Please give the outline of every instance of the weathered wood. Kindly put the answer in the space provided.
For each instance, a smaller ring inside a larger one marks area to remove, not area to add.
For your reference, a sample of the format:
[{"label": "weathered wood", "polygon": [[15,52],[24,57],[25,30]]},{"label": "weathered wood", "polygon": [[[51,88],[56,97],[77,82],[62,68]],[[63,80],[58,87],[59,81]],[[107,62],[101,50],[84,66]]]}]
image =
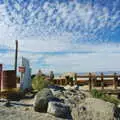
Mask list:
[{"label": "weathered wood", "polygon": [[69,78],[65,77],[65,85],[69,84],[68,83],[68,79]]},{"label": "weathered wood", "polygon": [[114,73],[114,77],[113,84],[115,91],[117,88],[118,78],[117,73]]},{"label": "weathered wood", "polygon": [[101,89],[104,90],[104,75],[105,74],[101,73]]},{"label": "weathered wood", "polygon": [[[104,75],[104,78],[114,78],[114,75]],[[101,78],[101,75],[96,75],[97,78]]]},{"label": "weathered wood", "polygon": [[96,80],[96,75],[92,75],[92,87],[95,87],[96,86],[96,82],[97,78]]},{"label": "weathered wood", "polygon": [[74,79],[75,79],[74,83],[76,86],[77,82],[77,73],[75,73]]},{"label": "weathered wood", "polygon": [[[120,76],[119,74],[118,76],[115,72],[113,75],[105,75],[102,73],[99,75],[95,75],[91,73],[90,73],[87,75],[79,75],[76,73],[74,77],[74,84],[84,85],[88,85],[89,89],[87,90],[91,91],[93,87],[100,87],[101,85],[101,90],[103,90],[104,92],[105,88],[106,87],[110,85],[113,85],[114,89],[113,90],[116,90],[118,85],[120,81],[118,79]],[[61,78],[57,79],[55,83],[59,85],[66,85],[68,84],[73,85],[73,84],[70,79],[69,77],[65,78],[64,80]],[[112,88],[110,89],[112,90]]]},{"label": "weathered wood", "polygon": [[78,75],[77,78],[88,78],[90,76],[88,75]]},{"label": "weathered wood", "polygon": [[90,72],[89,75],[89,91],[93,90],[92,89],[92,84],[91,79],[92,81],[92,76]]},{"label": "weathered wood", "polygon": [[60,79],[60,85],[62,85],[62,79]]}]

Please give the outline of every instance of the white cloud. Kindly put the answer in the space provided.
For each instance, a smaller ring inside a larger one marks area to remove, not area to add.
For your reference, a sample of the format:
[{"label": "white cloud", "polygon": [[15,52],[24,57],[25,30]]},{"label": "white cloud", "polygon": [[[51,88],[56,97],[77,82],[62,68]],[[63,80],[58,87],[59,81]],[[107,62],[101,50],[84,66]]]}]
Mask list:
[{"label": "white cloud", "polygon": [[[47,2],[33,10],[33,6],[34,7],[38,6],[32,2],[35,0],[31,0],[30,4],[26,7],[24,7],[28,5],[21,6],[20,2],[12,1],[14,3],[12,7],[15,9],[9,8],[8,4],[4,5],[0,5],[0,46],[4,46],[14,49],[15,47],[15,39],[19,39],[19,50],[28,52],[19,52],[19,60],[23,56],[28,58],[33,66],[35,72],[35,68],[40,68],[35,64],[39,63],[39,59],[45,58],[42,60],[47,64],[51,66],[44,68],[45,71],[52,69],[58,71],[70,71],[68,70],[75,71],[92,71],[108,69],[113,69],[117,70],[119,67],[119,54],[114,52],[120,52],[119,44],[117,45],[113,43],[109,43],[109,38],[104,38],[102,34],[107,34],[106,29],[110,33],[120,26],[120,10],[115,10],[116,4],[110,12],[107,7],[100,7],[96,5],[92,8],[89,4],[81,4],[75,1],[68,3],[70,4],[57,2],[53,3]],[[0,52],[2,58],[0,61],[5,64],[14,64],[14,54],[15,53],[11,52],[4,54]],[[74,54],[58,55],[46,55],[35,52],[75,52]],[[90,52],[94,52],[92,53],[86,54],[85,52]],[[101,43],[96,45],[91,43]],[[83,52],[85,53],[79,54],[77,52]],[[114,63],[113,66],[110,64]],[[8,7],[8,11],[6,8]],[[20,60],[19,63],[20,65]]]},{"label": "white cloud", "polygon": [[105,71],[109,71],[107,70],[113,71],[111,70],[119,71],[119,67],[120,65],[119,61],[120,57],[119,56],[120,54],[114,53],[115,54],[111,53],[102,54],[94,53],[91,53],[87,54],[69,54],[63,55],[51,56],[45,59],[46,64],[51,64],[53,69],[58,72],[66,72],[70,71],[75,72],[88,72]]},{"label": "white cloud", "polygon": [[[91,4],[81,4],[75,1],[68,3],[70,4],[64,3],[66,2],[62,3],[54,2],[55,3],[46,2],[41,6],[34,10],[33,11],[33,7],[37,6],[32,0],[28,6],[29,7],[24,8],[19,4],[21,3],[12,1],[14,3],[12,6],[12,10],[8,5],[8,11],[6,11],[6,9],[7,5],[3,7],[1,7],[3,12],[1,13],[5,13],[5,15],[2,19],[1,22],[6,21],[9,26],[9,28],[4,23],[0,28],[4,28],[4,29],[0,31],[0,32],[3,36],[0,40],[4,38],[9,39],[10,36],[12,40],[13,39],[18,38],[23,38],[26,36],[30,36],[35,35],[33,36],[41,37],[41,30],[43,34],[44,33],[48,32],[49,35],[53,30],[54,36],[61,31],[63,35],[68,30],[72,31],[71,34],[73,34],[72,37],[74,41],[77,37],[72,33],[76,33],[76,29],[79,29],[77,30],[79,34],[77,36],[79,39],[79,41],[84,41],[84,39],[88,40],[88,42],[90,42],[89,40],[93,41],[93,36],[96,37],[98,36],[97,40],[98,44],[101,40],[99,40],[98,32],[104,33],[106,29],[109,29],[109,31],[113,31],[118,27],[120,26],[119,18],[120,19],[120,10],[114,11],[114,7],[110,12],[107,7],[103,7],[99,8],[99,6],[95,5],[93,10],[93,8],[89,5]],[[85,34],[89,34],[91,36],[86,36]],[[4,31],[8,32],[7,36]],[[18,14],[16,10],[20,12]],[[40,3],[39,1],[38,4]]]},{"label": "white cloud", "polygon": [[[26,51],[22,52],[19,48],[18,59],[18,65],[21,65],[21,60],[22,56],[23,56],[29,59],[33,70],[31,71],[34,73],[39,69],[41,69],[48,72],[51,70],[53,70],[56,72],[65,72],[70,71],[81,72],[100,71],[114,70],[118,71],[119,70],[120,48],[113,45],[103,45],[99,46],[89,45],[82,45],[79,49],[79,51],[74,51],[74,53],[71,53],[68,49],[68,52],[63,54],[53,54],[50,52],[52,54],[45,53],[47,54],[41,53],[46,51],[36,52],[32,52]],[[13,65],[14,67],[14,51],[12,51],[7,53],[0,53],[1,58],[0,63],[3,63],[5,67],[7,65]],[[60,52],[59,50],[58,52]],[[91,54],[90,52],[91,50]]]}]

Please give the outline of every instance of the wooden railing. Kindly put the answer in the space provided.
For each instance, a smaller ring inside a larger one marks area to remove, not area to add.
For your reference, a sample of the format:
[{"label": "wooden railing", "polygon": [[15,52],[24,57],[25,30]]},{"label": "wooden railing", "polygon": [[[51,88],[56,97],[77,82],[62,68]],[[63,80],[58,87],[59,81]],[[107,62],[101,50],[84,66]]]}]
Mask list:
[{"label": "wooden railing", "polygon": [[[63,79],[55,79],[54,82],[55,84],[60,85],[65,85],[69,84],[72,85],[76,84],[87,85],[89,86],[89,89],[91,92],[92,88],[100,86],[98,87],[101,87],[101,90],[104,90],[105,87],[111,85],[112,85],[115,90],[117,89],[120,83],[120,79],[119,81],[120,76],[120,75],[119,75],[116,73],[109,75],[105,75],[102,73],[99,75],[97,75],[90,73],[87,75],[83,75],[75,74],[77,75],[73,78],[76,80],[72,81],[68,81],[70,80],[65,78]],[[88,80],[83,80],[86,79]]]}]

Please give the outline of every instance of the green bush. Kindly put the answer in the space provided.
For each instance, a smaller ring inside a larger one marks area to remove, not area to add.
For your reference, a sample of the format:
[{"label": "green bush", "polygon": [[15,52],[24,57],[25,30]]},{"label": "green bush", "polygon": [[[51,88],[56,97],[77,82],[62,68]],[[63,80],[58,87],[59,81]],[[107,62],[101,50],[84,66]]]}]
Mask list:
[{"label": "green bush", "polygon": [[104,100],[112,103],[116,105],[120,104],[120,100],[114,97],[109,95],[104,95],[106,96],[102,99]]},{"label": "green bush", "polygon": [[35,76],[32,81],[32,85],[33,89],[39,91],[44,88],[47,88],[50,83],[48,80],[46,80],[44,76]]},{"label": "green bush", "polygon": [[120,104],[120,100],[112,96],[108,95],[106,95],[100,91],[99,91],[95,89],[94,88],[91,92],[91,94],[94,98],[98,98],[108,102],[112,103],[116,105]]},{"label": "green bush", "polygon": [[94,88],[91,92],[92,96],[96,98],[103,98],[104,96],[104,94],[102,92],[98,91],[95,89]]}]

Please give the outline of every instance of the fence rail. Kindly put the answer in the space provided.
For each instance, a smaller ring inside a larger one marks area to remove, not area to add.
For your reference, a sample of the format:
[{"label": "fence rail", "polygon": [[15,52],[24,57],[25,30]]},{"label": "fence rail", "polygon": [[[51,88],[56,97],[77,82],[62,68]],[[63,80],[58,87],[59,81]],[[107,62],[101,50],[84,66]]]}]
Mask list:
[{"label": "fence rail", "polygon": [[[87,75],[83,75],[75,74],[77,75],[72,78],[76,80],[71,80],[70,78],[66,77],[63,79],[64,78],[60,79],[54,79],[54,84],[61,85],[66,85],[68,84],[73,85],[75,84],[88,85],[89,89],[90,92],[92,89],[92,88],[97,87],[101,87],[101,90],[104,90],[104,88],[110,85],[112,85],[115,91],[116,89],[117,91],[118,86],[120,86],[120,75],[119,75],[116,73],[108,75],[104,75],[102,72],[100,75],[97,75],[90,73]],[[84,79],[88,79],[89,80],[84,80]]]}]

